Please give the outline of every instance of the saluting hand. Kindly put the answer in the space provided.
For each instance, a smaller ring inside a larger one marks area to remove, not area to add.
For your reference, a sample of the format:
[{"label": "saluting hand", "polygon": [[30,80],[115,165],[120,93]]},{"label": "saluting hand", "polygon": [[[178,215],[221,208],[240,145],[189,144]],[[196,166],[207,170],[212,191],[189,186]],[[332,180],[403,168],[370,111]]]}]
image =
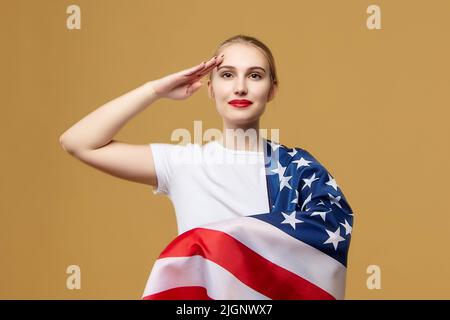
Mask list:
[{"label": "saluting hand", "polygon": [[159,98],[167,98],[177,100],[185,99],[189,97],[202,86],[201,79],[222,62],[224,55],[219,56],[221,57],[214,57],[208,61],[200,63],[200,64],[193,67],[167,76],[157,80],[151,81],[154,91]]}]

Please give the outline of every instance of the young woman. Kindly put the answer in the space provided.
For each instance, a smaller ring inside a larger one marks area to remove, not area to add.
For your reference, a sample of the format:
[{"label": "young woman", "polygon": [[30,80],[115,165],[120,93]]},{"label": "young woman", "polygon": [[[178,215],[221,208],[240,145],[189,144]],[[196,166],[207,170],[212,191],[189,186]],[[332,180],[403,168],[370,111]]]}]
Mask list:
[{"label": "young woman", "polygon": [[[176,210],[179,234],[201,224],[236,216],[267,212],[269,211],[263,166],[262,145],[259,133],[259,120],[265,109],[266,103],[274,98],[278,83],[273,56],[267,47],[256,39],[248,37],[235,37],[224,42],[218,49],[213,58],[196,66],[148,83],[106,104],[87,116],[65,132],[60,139],[63,148],[75,157],[87,164],[112,175],[140,183],[148,184],[156,188],[155,193],[164,193],[170,196]],[[203,154],[215,154],[216,158],[225,159],[221,152],[236,154],[235,158],[238,165],[233,166],[230,160],[226,166],[217,160],[214,167],[201,165],[192,166],[186,161],[182,165],[173,166],[175,160],[180,158],[182,152],[185,158],[190,154],[198,152],[193,144],[183,148],[177,145],[153,143],[149,145],[135,145],[113,140],[115,134],[133,117],[157,100],[163,98],[180,100],[188,98],[202,86],[201,79],[209,73],[208,92],[222,118],[224,133],[232,131],[233,135],[225,134],[218,141],[206,145]],[[250,136],[248,132],[254,133],[252,139],[244,139]],[[245,141],[244,145],[236,142]]]},{"label": "young woman", "polygon": [[[228,274],[213,282],[205,281],[211,278],[211,265],[199,267],[198,260],[192,267],[195,276],[187,271],[186,264],[195,263],[192,259],[178,266],[179,260],[156,262],[143,297],[151,299],[178,298],[248,298],[252,299],[273,298],[290,299],[325,298],[342,298],[345,285],[345,268],[353,218],[351,209],[333,177],[311,154],[300,148],[290,149],[262,137],[259,132],[259,122],[268,102],[275,98],[278,86],[274,57],[268,47],[256,38],[239,35],[222,42],[211,59],[193,67],[150,82],[104,105],[81,120],[63,134],[59,140],[66,151],[87,164],[112,175],[154,187],[154,193],[163,193],[169,196],[174,205],[177,221],[179,236],[170,246],[171,250],[193,246],[192,240],[201,251],[195,253],[208,261],[220,262],[227,253],[245,250],[260,240],[258,256],[264,256],[263,244],[267,244],[267,236],[273,237],[269,251],[275,250],[280,253],[279,259],[270,258],[271,264],[283,265],[295,278],[283,274],[278,283],[285,291],[268,292],[261,283],[259,275],[251,281],[246,271],[244,279],[238,277],[236,269],[231,279]],[[215,140],[202,145],[191,143],[184,145],[153,143],[149,145],[131,145],[112,139],[124,124],[155,101],[163,98],[179,100],[188,98],[202,86],[201,79],[207,75],[208,95],[214,102],[223,124],[222,133]],[[222,240],[211,243],[211,232],[220,230],[234,235],[241,241],[235,246],[216,234],[213,238]],[[283,253],[286,249],[304,256],[303,264],[288,266]],[[299,241],[291,242],[285,238],[286,233]],[[240,262],[239,267],[255,264],[254,260],[247,263]],[[253,242],[242,245],[249,234]],[[201,233],[206,225],[211,226],[207,234]],[[235,281],[230,291],[223,286]],[[244,232],[244,236],[239,237],[234,232]],[[175,256],[179,259],[180,251],[176,250]],[[265,277],[274,270],[268,268]],[[253,257],[253,253],[239,256]],[[215,249],[222,257],[213,254]],[[237,260],[230,256],[228,262]],[[257,261],[263,267],[265,261]],[[274,283],[278,282],[272,273]]]}]

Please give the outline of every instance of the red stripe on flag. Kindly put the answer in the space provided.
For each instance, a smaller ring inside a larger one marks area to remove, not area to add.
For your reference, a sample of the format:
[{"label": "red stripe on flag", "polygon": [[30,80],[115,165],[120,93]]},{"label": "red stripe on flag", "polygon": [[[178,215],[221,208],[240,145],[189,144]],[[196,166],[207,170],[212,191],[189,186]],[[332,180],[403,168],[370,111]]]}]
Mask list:
[{"label": "red stripe on flag", "polygon": [[206,288],[200,287],[177,287],[160,292],[155,294],[149,295],[144,297],[143,300],[212,300],[207,294]]},{"label": "red stripe on flag", "polygon": [[[167,247],[158,258],[179,257],[187,257],[195,255],[200,255],[209,260],[214,262],[227,270],[245,284],[262,294],[272,299],[281,300],[332,300],[336,299],[327,292],[299,276],[269,261],[226,233],[219,231],[202,228],[194,228],[180,235],[172,242]],[[304,258],[308,257],[292,257],[292,259]]]}]

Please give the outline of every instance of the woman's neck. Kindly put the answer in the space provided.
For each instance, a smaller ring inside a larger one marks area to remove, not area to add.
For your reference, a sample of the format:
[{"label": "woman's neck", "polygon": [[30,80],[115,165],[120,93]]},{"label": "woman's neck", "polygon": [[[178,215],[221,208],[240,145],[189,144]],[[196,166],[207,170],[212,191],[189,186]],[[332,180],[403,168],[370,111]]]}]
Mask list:
[{"label": "woman's neck", "polygon": [[256,122],[238,126],[230,125],[223,123],[222,137],[218,141],[221,145],[228,149],[246,151],[250,151],[259,152],[263,151],[263,145],[261,142],[262,137],[260,136],[259,129],[259,121]]}]

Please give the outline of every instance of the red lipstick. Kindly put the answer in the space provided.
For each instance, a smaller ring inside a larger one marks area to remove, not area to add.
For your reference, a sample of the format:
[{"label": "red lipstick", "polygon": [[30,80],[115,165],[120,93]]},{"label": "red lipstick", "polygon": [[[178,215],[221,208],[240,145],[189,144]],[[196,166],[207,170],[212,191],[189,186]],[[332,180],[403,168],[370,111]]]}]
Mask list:
[{"label": "red lipstick", "polygon": [[247,107],[252,104],[252,101],[246,100],[245,99],[239,100],[235,100],[237,99],[227,102],[230,104],[235,107],[239,108],[243,108]]}]

